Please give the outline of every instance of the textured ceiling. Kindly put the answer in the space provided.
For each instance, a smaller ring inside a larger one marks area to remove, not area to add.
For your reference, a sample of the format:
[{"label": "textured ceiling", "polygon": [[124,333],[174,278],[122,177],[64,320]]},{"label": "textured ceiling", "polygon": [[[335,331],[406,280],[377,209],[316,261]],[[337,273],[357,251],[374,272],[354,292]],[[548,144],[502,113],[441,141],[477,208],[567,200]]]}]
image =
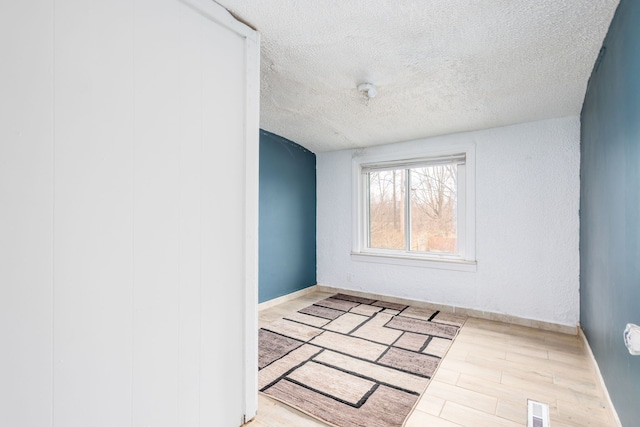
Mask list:
[{"label": "textured ceiling", "polygon": [[[258,30],[262,36],[261,87],[261,128],[292,140],[315,152],[361,147],[576,114],[580,113],[588,79],[619,0],[220,0],[216,0],[236,16]],[[377,96],[367,101],[356,87],[362,82],[371,82],[377,86]]]}]

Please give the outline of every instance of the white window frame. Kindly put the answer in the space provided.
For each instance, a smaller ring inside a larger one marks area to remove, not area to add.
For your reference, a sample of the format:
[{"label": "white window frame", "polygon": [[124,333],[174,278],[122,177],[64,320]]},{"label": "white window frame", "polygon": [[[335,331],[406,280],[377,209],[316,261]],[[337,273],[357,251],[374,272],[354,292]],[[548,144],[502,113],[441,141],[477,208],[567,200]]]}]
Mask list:
[{"label": "white window frame", "polygon": [[[351,259],[357,261],[465,271],[476,271],[477,267],[475,249],[475,144],[467,143],[436,145],[422,141],[414,141],[414,145],[420,146],[401,150],[384,149],[378,152],[373,148],[370,153],[360,152],[353,157],[352,164],[353,233]],[[464,154],[466,162],[458,167],[457,220],[457,241],[458,253],[454,254],[415,252],[411,251],[373,248],[368,248],[368,182],[362,169],[368,165],[384,163],[409,163],[460,154]]]}]

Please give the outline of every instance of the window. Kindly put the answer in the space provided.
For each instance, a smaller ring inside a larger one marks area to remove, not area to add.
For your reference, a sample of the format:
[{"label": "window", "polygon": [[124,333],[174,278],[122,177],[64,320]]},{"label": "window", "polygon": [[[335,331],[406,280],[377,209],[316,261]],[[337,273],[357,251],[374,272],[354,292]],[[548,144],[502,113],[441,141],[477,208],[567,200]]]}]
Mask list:
[{"label": "window", "polygon": [[431,150],[420,155],[368,156],[357,157],[354,161],[355,202],[353,255],[358,260],[377,262],[386,262],[465,270],[475,270],[473,196],[473,184],[472,179],[474,152],[472,145],[448,152]]}]

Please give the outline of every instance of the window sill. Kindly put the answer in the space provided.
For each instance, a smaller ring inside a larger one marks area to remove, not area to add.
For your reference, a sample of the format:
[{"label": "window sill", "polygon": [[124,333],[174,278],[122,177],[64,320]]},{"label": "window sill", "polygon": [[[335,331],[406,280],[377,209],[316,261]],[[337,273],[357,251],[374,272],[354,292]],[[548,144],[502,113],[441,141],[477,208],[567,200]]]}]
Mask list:
[{"label": "window sill", "polygon": [[477,272],[477,262],[473,261],[453,259],[414,257],[397,255],[351,252],[351,261],[389,264],[396,265],[417,267],[451,270],[469,272]]}]

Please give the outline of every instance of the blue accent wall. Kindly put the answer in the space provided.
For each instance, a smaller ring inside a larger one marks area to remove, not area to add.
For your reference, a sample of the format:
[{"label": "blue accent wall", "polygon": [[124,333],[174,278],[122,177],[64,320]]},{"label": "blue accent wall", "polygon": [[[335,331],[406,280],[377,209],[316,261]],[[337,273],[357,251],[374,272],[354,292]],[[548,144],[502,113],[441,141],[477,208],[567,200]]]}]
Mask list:
[{"label": "blue accent wall", "polygon": [[261,130],[260,135],[259,212],[259,301],[264,302],[316,284],[316,155],[295,143],[277,135]]},{"label": "blue accent wall", "polygon": [[624,345],[622,336],[626,323],[640,324],[640,0],[622,0],[612,22],[599,59],[596,63],[589,83],[581,116],[581,220],[580,241],[581,263],[581,325],[589,342],[623,426],[636,426],[640,417],[640,356],[631,356]]}]

